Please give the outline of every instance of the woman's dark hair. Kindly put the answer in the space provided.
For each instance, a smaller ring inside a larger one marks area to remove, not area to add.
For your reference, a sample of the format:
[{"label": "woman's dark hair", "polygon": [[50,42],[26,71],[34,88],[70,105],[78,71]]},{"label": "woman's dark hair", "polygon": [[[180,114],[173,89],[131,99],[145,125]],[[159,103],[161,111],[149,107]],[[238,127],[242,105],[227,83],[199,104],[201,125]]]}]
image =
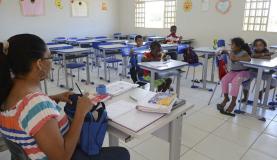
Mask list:
[{"label": "woman's dark hair", "polygon": [[137,35],[135,38],[135,41],[139,40],[137,39],[141,39],[144,38],[140,35]]},{"label": "woman's dark hair", "polygon": [[234,38],[231,40],[232,45],[233,44],[234,44],[241,49],[245,51],[250,55],[252,54],[252,53],[251,49],[247,43],[245,43],[245,42],[242,38],[238,37]]},{"label": "woman's dark hair", "polygon": [[155,41],[151,43],[150,46],[150,50],[152,50],[156,48],[161,48],[161,44],[157,41]]},{"label": "woman's dark hair", "polygon": [[7,50],[9,50],[4,55],[3,48],[3,44],[0,45],[0,107],[2,106],[8,96],[13,84],[13,80],[11,74],[11,73],[16,77],[25,75],[31,71],[31,67],[33,62],[38,59],[43,58],[44,53],[48,50],[47,49],[45,42],[39,37],[35,35],[29,34],[19,34],[21,35],[16,35],[8,39],[9,46]]}]

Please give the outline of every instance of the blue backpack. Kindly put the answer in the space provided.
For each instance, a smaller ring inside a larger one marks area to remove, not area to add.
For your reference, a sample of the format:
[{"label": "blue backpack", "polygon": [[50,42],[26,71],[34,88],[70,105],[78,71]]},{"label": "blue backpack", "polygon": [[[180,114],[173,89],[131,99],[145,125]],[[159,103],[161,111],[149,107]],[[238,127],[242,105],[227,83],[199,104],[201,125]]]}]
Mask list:
[{"label": "blue backpack", "polygon": [[[99,103],[95,106],[93,108],[86,116],[81,130],[79,146],[83,152],[84,152],[88,155],[96,155],[100,153],[107,129],[107,125],[108,121],[107,113],[105,108],[105,104],[102,102],[100,103]],[[73,120],[76,109],[78,99],[81,95],[76,94],[69,97],[72,102],[72,104],[67,103],[64,109],[65,112],[71,120],[72,118]],[[96,120],[92,114],[93,112],[97,112],[98,113],[98,117]],[[101,107],[99,106],[102,105]]]}]

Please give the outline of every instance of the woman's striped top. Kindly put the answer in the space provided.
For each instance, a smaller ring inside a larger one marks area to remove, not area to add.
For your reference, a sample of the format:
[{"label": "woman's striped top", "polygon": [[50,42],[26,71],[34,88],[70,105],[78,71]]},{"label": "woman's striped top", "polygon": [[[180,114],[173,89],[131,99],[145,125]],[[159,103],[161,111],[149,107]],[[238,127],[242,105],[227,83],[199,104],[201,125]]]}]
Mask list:
[{"label": "woman's striped top", "polygon": [[31,160],[46,160],[47,156],[41,151],[34,138],[34,135],[51,119],[57,119],[61,134],[64,135],[68,131],[69,127],[69,123],[67,117],[62,108],[58,105],[46,95],[42,93],[34,93],[28,95],[16,104],[15,108],[11,110],[3,112],[0,112],[0,131],[5,138],[20,145]]}]

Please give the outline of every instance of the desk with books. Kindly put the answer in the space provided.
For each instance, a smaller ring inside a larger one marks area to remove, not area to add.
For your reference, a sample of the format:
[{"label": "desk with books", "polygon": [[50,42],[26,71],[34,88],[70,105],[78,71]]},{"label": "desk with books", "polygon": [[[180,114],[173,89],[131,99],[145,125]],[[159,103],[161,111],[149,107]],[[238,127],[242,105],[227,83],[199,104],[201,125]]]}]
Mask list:
[{"label": "desk with books", "polygon": [[148,94],[154,93],[138,88],[132,88],[120,94],[105,102],[109,117],[109,111],[112,106],[117,109],[120,108],[124,108],[121,106],[129,106],[133,105],[133,108],[128,111],[124,114],[118,115],[111,115],[112,119],[108,123],[109,145],[112,146],[119,146],[119,139],[123,140],[126,143],[136,138],[139,138],[151,134],[160,138],[170,143],[169,158],[171,160],[179,160],[180,158],[181,137],[182,133],[182,120],[187,111],[193,108],[193,104],[187,103],[178,107],[174,109],[168,114],[163,114],[143,112],[136,109],[138,102],[133,99],[129,97],[132,95],[137,95],[139,91]]}]

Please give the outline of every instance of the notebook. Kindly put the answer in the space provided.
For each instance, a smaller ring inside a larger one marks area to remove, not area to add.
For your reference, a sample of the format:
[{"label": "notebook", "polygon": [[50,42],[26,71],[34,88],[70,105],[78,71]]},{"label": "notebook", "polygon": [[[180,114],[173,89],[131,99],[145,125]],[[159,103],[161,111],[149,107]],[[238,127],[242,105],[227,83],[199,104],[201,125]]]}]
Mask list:
[{"label": "notebook", "polygon": [[117,96],[123,93],[124,93],[129,90],[133,88],[139,87],[137,86],[139,85],[130,83],[123,81],[118,81],[116,82],[115,82],[111,84],[107,85],[107,93],[113,96]]},{"label": "notebook", "polygon": [[115,123],[116,123],[135,132],[137,132],[151,124],[159,119],[164,116],[164,114],[150,113],[140,111],[136,110],[137,103],[128,102],[123,100],[121,100],[114,103],[107,105],[106,108],[108,114],[108,118]]}]

